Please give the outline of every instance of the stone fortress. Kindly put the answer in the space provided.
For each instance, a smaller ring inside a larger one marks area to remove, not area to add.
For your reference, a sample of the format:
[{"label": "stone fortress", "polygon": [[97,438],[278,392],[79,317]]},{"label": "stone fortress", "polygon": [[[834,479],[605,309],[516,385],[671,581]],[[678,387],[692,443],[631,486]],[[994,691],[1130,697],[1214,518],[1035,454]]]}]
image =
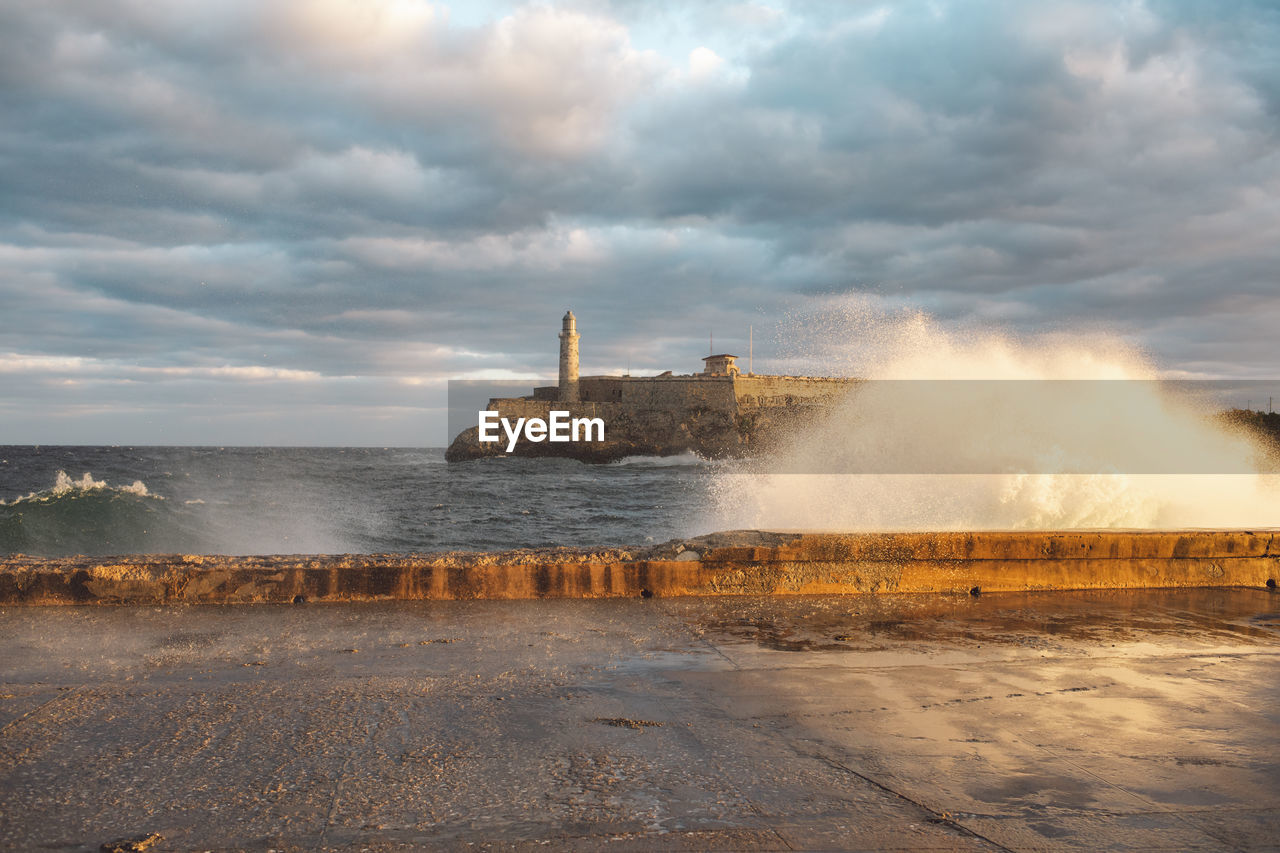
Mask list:
[{"label": "stone fortress", "polygon": [[[569,457],[601,463],[631,456],[666,456],[692,452],[707,458],[747,456],[767,448],[776,438],[822,411],[861,379],[745,374],[736,363],[738,356],[725,353],[706,356],[700,373],[677,375],[670,371],[654,376],[579,375],[579,338],[576,316],[570,311],[564,315],[561,328],[558,385],[533,388],[532,396],[490,399],[488,408],[506,418],[549,418],[550,411],[568,411],[572,417],[602,418],[606,424],[604,443],[519,443],[512,455]],[[450,462],[505,454],[503,443],[479,443],[475,426],[457,435],[445,455]]]}]

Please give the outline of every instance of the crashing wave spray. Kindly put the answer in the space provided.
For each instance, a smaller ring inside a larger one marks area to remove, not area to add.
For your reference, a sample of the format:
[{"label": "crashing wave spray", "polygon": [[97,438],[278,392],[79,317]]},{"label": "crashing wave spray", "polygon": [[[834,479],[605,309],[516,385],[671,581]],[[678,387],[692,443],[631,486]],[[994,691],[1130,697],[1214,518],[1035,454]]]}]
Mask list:
[{"label": "crashing wave spray", "polygon": [[174,550],[172,508],[162,496],[152,494],[142,481],[136,480],[130,485],[112,486],[86,472],[78,480],[59,470],[51,488],[9,500],[0,499],[0,554],[26,553],[44,556],[169,551]]},{"label": "crashing wave spray", "polygon": [[[856,301],[828,305],[820,316],[797,319],[800,348],[783,354],[788,373],[854,375],[874,380],[930,380],[927,394],[901,392],[908,382],[870,382],[767,457],[711,475],[712,507],[705,528],[905,530],[1241,527],[1280,527],[1280,484],[1277,477],[1257,473],[1258,448],[1247,438],[1224,431],[1193,406],[1160,390],[1158,369],[1140,352],[1105,334],[1048,335],[1031,341],[996,332],[949,332],[922,312],[885,314]],[[1064,390],[1076,387],[1120,389],[1105,406],[1073,400]],[[1022,380],[988,385],[1019,388],[1017,395],[974,395],[975,380]]]},{"label": "crashing wave spray", "polygon": [[135,480],[130,486],[110,487],[105,480],[95,480],[90,472],[85,472],[79,480],[70,477],[64,470],[57,470],[54,486],[44,492],[32,492],[25,496],[9,500],[0,499],[0,506],[18,506],[22,504],[47,503],[59,498],[84,496],[99,493],[127,495],[163,500],[163,497],[151,494],[145,484],[139,480]]}]

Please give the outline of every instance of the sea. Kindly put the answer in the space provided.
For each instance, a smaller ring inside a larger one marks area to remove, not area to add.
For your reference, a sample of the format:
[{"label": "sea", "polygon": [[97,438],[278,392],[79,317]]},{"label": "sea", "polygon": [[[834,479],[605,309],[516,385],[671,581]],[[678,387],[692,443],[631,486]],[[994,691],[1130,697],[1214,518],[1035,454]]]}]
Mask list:
[{"label": "sea", "polygon": [[139,553],[231,554],[414,553],[450,550],[495,550],[566,545],[589,547],[638,547],[696,533],[712,465],[692,456],[628,459],[608,465],[589,465],[570,460],[505,458],[446,464],[443,448],[0,446],[0,555],[64,556]]}]

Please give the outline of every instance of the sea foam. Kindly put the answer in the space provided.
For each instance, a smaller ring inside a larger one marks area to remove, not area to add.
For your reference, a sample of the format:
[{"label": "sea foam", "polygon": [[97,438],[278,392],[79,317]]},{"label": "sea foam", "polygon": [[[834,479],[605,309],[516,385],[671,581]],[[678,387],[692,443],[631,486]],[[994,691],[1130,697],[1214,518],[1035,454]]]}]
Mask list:
[{"label": "sea foam", "polygon": [[162,500],[162,496],[152,494],[141,480],[135,480],[131,485],[111,487],[105,480],[95,480],[90,472],[86,472],[78,479],[74,479],[62,470],[58,470],[55,476],[55,482],[50,489],[38,492],[32,492],[25,496],[6,501],[0,498],[0,506],[14,506],[21,502],[46,501],[51,499],[95,493],[110,493],[125,494]]},{"label": "sea foam", "polygon": [[[797,318],[790,336],[789,372],[855,375],[874,380],[931,380],[929,396],[900,393],[901,382],[868,383],[766,457],[743,467],[717,470],[711,479],[709,511],[698,526],[706,530],[741,528],[883,530],[1247,527],[1280,526],[1280,477],[1257,473],[1258,448],[1249,438],[1217,428],[1205,414],[1161,391],[1159,370],[1146,354],[1114,337],[1089,333],[1022,338],[997,331],[954,331],[921,312],[885,313],[855,301],[830,303],[819,315]],[[1072,406],[1057,393],[1068,384],[1052,380],[1128,380],[1116,407]],[[1041,392],[1005,396],[1002,402],[972,398],[973,381],[1014,380]],[[1111,464],[1117,449],[1129,449],[1156,466],[1124,469]],[[991,405],[1009,407],[992,417]],[[1192,470],[1214,473],[1160,473]]]}]

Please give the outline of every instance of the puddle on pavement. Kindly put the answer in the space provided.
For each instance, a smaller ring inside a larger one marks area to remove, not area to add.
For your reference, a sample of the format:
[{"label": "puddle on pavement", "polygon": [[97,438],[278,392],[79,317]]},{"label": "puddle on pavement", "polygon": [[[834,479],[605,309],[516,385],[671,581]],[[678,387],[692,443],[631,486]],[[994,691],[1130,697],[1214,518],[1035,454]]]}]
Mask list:
[{"label": "puddle on pavement", "polygon": [[668,601],[672,613],[714,643],[747,644],[782,652],[846,651],[883,651],[909,645],[967,646],[994,645],[1033,649],[1075,645],[1088,646],[1158,642],[1164,638],[1208,644],[1268,644],[1280,642],[1280,596],[1261,590],[1197,589],[1193,590],[1139,590],[985,594],[980,596],[936,595],[748,597]]}]

